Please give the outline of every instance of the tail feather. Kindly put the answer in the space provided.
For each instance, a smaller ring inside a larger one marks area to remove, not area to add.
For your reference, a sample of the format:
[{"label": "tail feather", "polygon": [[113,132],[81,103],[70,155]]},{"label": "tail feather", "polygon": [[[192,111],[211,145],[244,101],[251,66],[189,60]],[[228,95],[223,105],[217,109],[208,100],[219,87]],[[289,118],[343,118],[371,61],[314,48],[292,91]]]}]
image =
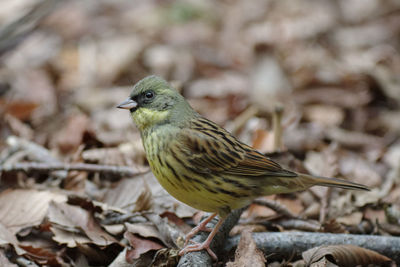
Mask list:
[{"label": "tail feather", "polygon": [[301,178],[301,180],[307,184],[317,185],[321,186],[334,187],[345,188],[343,189],[359,190],[370,191],[370,189],[366,186],[356,183],[341,179],[324,177],[320,176],[315,176],[304,174],[299,174],[299,178]]}]

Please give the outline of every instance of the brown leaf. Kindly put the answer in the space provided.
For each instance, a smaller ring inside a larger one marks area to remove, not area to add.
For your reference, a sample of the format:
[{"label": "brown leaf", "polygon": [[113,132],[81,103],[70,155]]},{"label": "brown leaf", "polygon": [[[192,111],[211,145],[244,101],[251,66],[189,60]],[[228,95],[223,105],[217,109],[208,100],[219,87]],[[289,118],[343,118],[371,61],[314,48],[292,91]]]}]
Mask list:
[{"label": "brown leaf", "polygon": [[102,229],[91,213],[79,207],[61,203],[51,202],[49,209],[49,221],[53,224],[52,230],[55,235],[54,240],[55,240],[61,243],[68,243],[69,246],[73,246],[82,241],[74,242],[76,241],[75,237],[71,235],[70,237],[64,235],[59,231],[54,230],[56,229],[63,230],[68,232],[81,234],[82,233],[88,237],[89,241],[100,246],[106,246],[111,244],[117,242],[115,239]]},{"label": "brown leaf", "polygon": [[125,209],[129,211],[141,211],[145,210],[149,208],[151,193],[148,186],[144,186],[145,182],[146,183],[144,179],[137,178],[133,179],[125,179],[118,183],[116,187],[110,190],[108,190],[103,201],[104,202],[112,206]]},{"label": "brown leaf", "polygon": [[363,214],[364,219],[369,220],[374,223],[386,223],[387,221],[386,215],[385,214],[385,210],[380,207],[373,209],[371,207],[367,207],[364,211],[364,216]]},{"label": "brown leaf", "polygon": [[[146,193],[147,189],[143,186],[143,181],[146,181],[151,191],[152,199],[152,210],[156,213],[164,212],[167,210],[173,211],[180,217],[192,217],[196,210],[178,201],[165,191],[151,172],[149,172],[132,179],[125,179],[119,182],[115,188],[108,190],[103,201],[109,205],[120,208],[132,211],[132,210],[136,210],[144,203],[137,203],[139,198],[143,193],[143,197],[150,192]],[[147,198],[143,198],[144,201]]]},{"label": "brown leaf", "polygon": [[260,129],[256,129],[258,130],[254,131],[253,143],[252,147],[258,150],[263,153],[273,152],[274,150],[274,138],[271,132],[264,130]]},{"label": "brown leaf", "polygon": [[134,259],[138,259],[141,255],[151,250],[157,250],[163,248],[163,246],[153,241],[147,239],[143,239],[136,236],[135,235],[128,232],[125,232],[124,236],[127,240],[128,238],[129,243],[132,248],[127,251],[126,256],[126,260],[131,263]]},{"label": "brown leaf", "polygon": [[21,189],[15,190],[10,189],[2,192],[0,195],[0,223],[1,223],[14,234],[18,232],[23,228],[37,226],[43,221],[48,209],[50,201],[60,202],[66,200],[66,196],[48,191],[26,190]]},{"label": "brown leaf", "polygon": [[21,120],[25,120],[29,118],[33,112],[38,106],[39,105],[38,103],[21,100],[13,101],[8,100],[0,98],[0,106],[5,107],[5,112]]},{"label": "brown leaf", "polygon": [[327,246],[322,246],[313,248],[306,251],[302,253],[302,257],[306,262],[306,264],[311,264],[318,261],[324,257],[332,257],[335,263],[341,266],[359,266],[357,265],[366,266],[372,264],[383,266],[390,266],[389,264],[393,261],[387,257],[380,254],[374,251],[356,246],[352,245],[331,245]]},{"label": "brown leaf", "polygon": [[28,252],[27,257],[32,260],[41,265],[45,265],[54,266],[61,264],[58,257],[57,253],[54,252],[47,248],[41,247],[23,246],[21,245],[22,248]]},{"label": "brown leaf", "polygon": [[59,131],[55,137],[55,142],[61,151],[65,153],[74,151],[81,145],[84,133],[88,130],[89,126],[89,120],[87,116],[82,114],[78,114],[80,115],[75,115],[69,118],[66,123],[64,127]]},{"label": "brown leaf", "polygon": [[150,237],[160,239],[158,240],[162,240],[161,236],[155,225],[151,223],[134,223],[136,224],[129,223],[125,223],[126,228],[129,233],[136,234],[146,238]]},{"label": "brown leaf", "polygon": [[334,219],[330,219],[332,220],[326,221],[323,224],[323,230],[324,232],[333,233],[348,233],[348,232],[343,225],[342,225]]},{"label": "brown leaf", "polygon": [[262,252],[256,247],[256,243],[253,239],[250,231],[243,231],[235,254],[235,258],[234,262],[228,262],[226,266],[229,267],[252,266],[256,267],[261,266],[265,266],[266,261]]},{"label": "brown leaf", "polygon": [[336,219],[337,222],[342,223],[346,225],[358,225],[361,221],[363,217],[363,213],[361,212],[354,212],[348,215],[337,218]]}]

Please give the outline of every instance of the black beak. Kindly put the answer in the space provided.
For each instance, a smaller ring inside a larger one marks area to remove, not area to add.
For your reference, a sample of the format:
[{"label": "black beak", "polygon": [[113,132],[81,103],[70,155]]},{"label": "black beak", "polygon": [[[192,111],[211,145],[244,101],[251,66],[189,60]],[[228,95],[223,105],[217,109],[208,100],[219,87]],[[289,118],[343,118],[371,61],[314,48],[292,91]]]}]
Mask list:
[{"label": "black beak", "polygon": [[127,99],[118,105],[117,108],[126,109],[130,109],[128,110],[135,109],[138,105],[138,103],[130,98]]}]

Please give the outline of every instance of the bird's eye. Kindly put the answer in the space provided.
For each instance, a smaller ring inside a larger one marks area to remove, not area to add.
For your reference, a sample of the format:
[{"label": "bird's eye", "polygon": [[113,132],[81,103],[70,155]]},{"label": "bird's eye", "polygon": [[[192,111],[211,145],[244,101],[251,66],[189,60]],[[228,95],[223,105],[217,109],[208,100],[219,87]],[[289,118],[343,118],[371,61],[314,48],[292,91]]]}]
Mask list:
[{"label": "bird's eye", "polygon": [[152,99],[154,97],[154,93],[151,91],[149,91],[145,93],[146,100],[147,99]]}]

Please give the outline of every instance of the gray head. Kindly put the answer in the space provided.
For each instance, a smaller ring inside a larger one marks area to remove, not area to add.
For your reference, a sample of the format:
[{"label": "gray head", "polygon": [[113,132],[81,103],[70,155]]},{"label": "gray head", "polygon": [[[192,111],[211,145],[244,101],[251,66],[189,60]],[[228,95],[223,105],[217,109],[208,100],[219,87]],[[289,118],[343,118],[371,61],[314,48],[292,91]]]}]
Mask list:
[{"label": "gray head", "polygon": [[129,109],[132,117],[137,126],[141,130],[154,126],[158,124],[173,123],[177,124],[183,119],[196,113],[179,92],[163,79],[157,76],[152,75],[145,78],[136,83],[128,99],[117,106],[118,108]]}]

